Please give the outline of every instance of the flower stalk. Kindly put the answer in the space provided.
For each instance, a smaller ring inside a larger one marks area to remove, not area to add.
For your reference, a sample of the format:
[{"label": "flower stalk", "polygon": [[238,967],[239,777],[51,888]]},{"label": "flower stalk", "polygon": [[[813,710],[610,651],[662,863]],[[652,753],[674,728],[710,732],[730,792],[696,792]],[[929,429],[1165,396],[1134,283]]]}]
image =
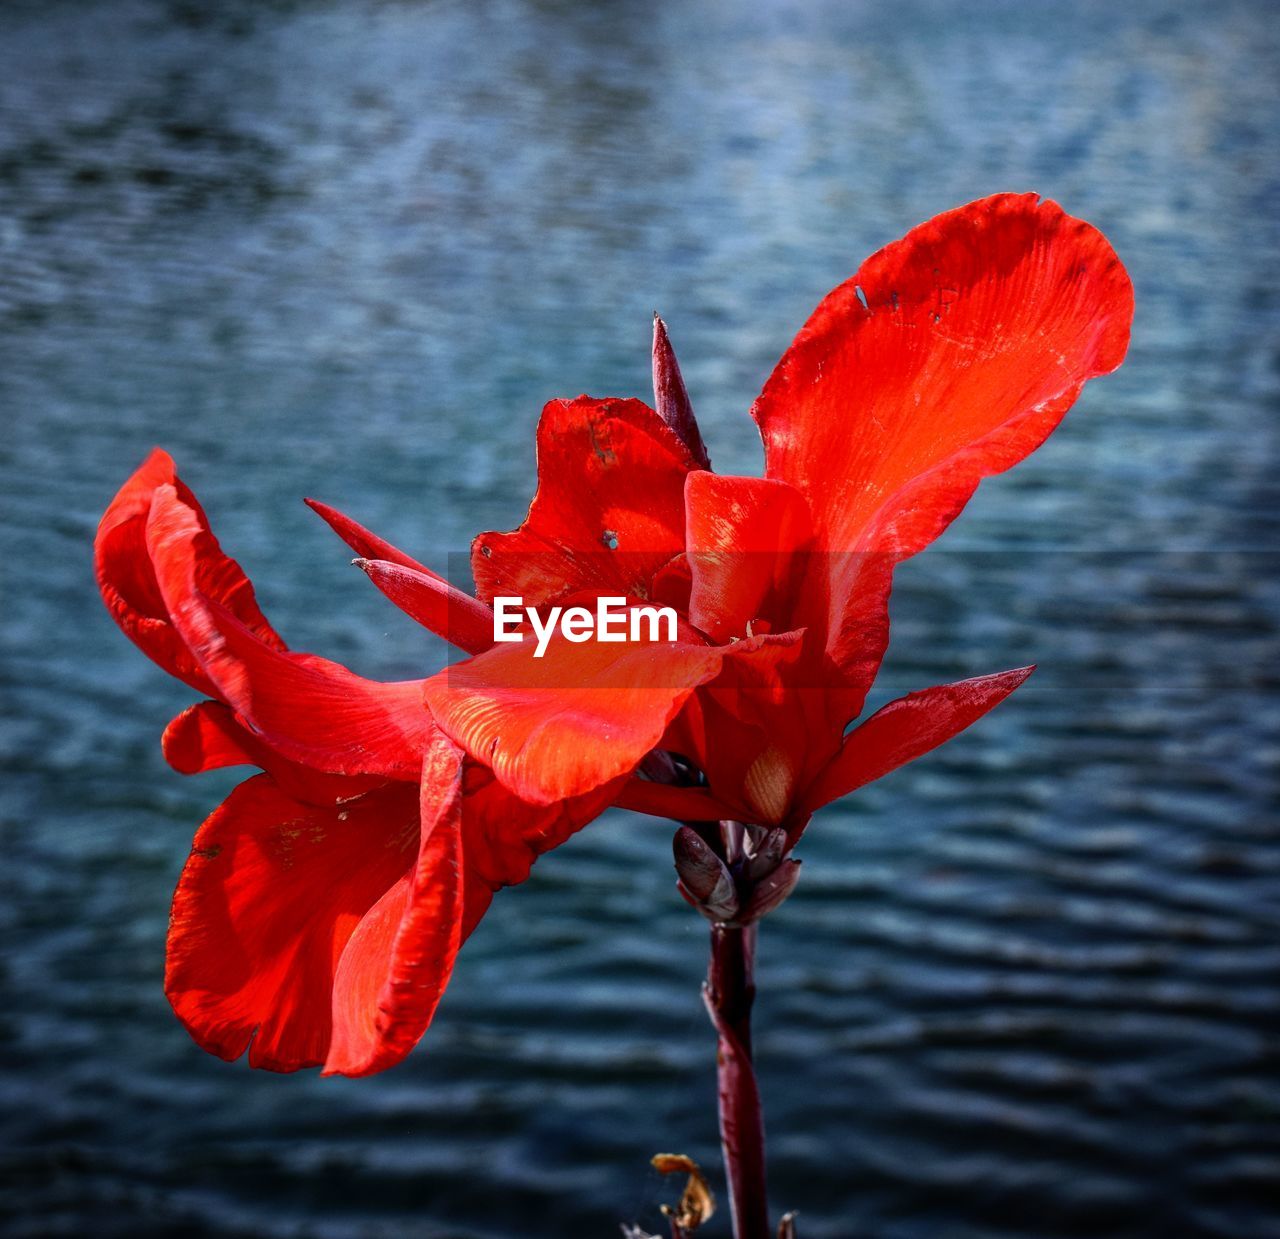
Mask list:
[{"label": "flower stalk", "polygon": [[717,1074],[720,1135],[735,1239],[770,1239],[767,1200],[763,1114],[752,1060],[751,1011],[755,996],[754,965],[758,926],[720,923],[712,925],[710,963],[703,997],[717,1034]]},{"label": "flower stalk", "polygon": [[756,992],[754,972],[758,919],[780,903],[795,885],[800,863],[784,856],[785,834],[780,830],[726,819],[716,826],[684,824],[676,832],[673,849],[680,893],[711,923],[710,960],[702,995],[717,1036],[717,1088],[720,1135],[735,1239],[770,1239],[767,1198],[763,1115],[752,1058],[751,1014]]}]

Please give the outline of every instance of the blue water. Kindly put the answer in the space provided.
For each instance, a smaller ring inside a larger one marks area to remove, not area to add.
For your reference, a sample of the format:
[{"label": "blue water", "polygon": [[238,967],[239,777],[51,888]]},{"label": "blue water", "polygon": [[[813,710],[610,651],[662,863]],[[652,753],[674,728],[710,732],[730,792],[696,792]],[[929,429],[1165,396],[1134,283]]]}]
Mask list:
[{"label": "blue water", "polygon": [[323,497],[439,565],[477,530],[517,524],[532,489],[532,432],[541,403],[557,394],[646,394],[650,311],[666,315],[718,468],[757,470],[760,452],[745,409],[814,301],[872,250],[938,210],[999,189],[1036,189],[1104,228],[1134,275],[1139,309],[1127,368],[1090,389],[1043,452],[985,489],[943,542],[903,570],[894,603],[896,643],[879,695],[1038,660],[1042,670],[1010,703],[954,744],[822,814],[804,841],[801,886],[762,932],[758,1052],[771,1138],[773,1200],[801,1211],[802,1239],[1280,1235],[1280,702],[1280,481],[1280,26],[1269,3],[604,3],[48,3],[0,7],[0,583],[4,631],[0,910],[0,1225],[9,1236],[605,1237],[626,1220],[660,1227],[656,1204],[674,1194],[647,1167],[661,1149],[716,1163],[711,1038],[697,997],[705,934],[673,890],[666,826],[615,812],[542,863],[528,886],[504,895],[466,950],[429,1040],[402,1068],[365,1082],[270,1076],[205,1057],[171,1017],[160,988],[167,903],[195,826],[230,785],[224,777],[184,781],[161,763],[158,730],[189,698],[115,632],[91,584],[89,544],[99,511],[153,442],[170,448],[288,640],[384,678],[422,675],[441,653],[375,593],[299,498]]}]

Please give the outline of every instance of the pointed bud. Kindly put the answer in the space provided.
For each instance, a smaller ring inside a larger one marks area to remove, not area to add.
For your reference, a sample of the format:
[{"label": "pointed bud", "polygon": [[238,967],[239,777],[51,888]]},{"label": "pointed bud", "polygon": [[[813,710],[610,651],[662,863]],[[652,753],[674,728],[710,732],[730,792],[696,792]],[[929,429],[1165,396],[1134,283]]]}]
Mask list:
[{"label": "pointed bud", "polygon": [[781,1217],[778,1234],[778,1239],[797,1239],[797,1233],[795,1223],[795,1212],[790,1212]]},{"label": "pointed bud", "polygon": [[784,861],[768,876],[759,883],[752,892],[739,918],[745,924],[759,919],[771,912],[789,897],[798,880],[801,862],[792,858]]},{"label": "pointed bud", "polygon": [[676,832],[673,839],[673,854],[678,875],[697,899],[706,899],[723,879],[730,876],[724,863],[695,829],[689,826],[681,826]]},{"label": "pointed bud", "polygon": [[710,469],[710,461],[696,421],[688,395],[665,325],[655,312],[652,351],[652,365],[655,408],[663,420],[687,446],[697,466],[703,469]]},{"label": "pointed bud", "polygon": [[738,901],[734,881],[725,864],[693,828],[683,825],[676,833],[673,842],[675,865],[682,889],[696,906],[713,919],[730,920],[737,913]]}]

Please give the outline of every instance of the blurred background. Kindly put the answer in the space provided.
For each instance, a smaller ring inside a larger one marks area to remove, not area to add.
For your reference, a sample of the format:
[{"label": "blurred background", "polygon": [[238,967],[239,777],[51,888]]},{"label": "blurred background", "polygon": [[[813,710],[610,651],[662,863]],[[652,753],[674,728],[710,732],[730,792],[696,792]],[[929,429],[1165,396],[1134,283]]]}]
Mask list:
[{"label": "blurred background", "polygon": [[191,695],[136,653],[108,620],[91,581],[90,540],[101,509],[153,443],[169,448],[287,640],[378,677],[415,677],[440,666],[441,652],[373,590],[300,497],[325,498],[438,567],[478,530],[518,524],[533,489],[533,427],[543,401],[580,392],[647,396],[650,311],[666,316],[718,468],[760,468],[748,404],[811,306],[870,252],[938,211],[1000,189],[1035,189],[1104,229],[1134,276],[1139,306],[1129,364],[1089,389],[1049,445],[1011,475],[989,482],[951,533],[898,575],[894,648],[876,697],[1037,660],[1041,671],[1013,700],[953,744],[823,813],[804,841],[801,886],[762,931],[758,1044],[777,1206],[799,1209],[802,1237],[1280,1236],[1280,867],[1278,650],[1280,26],[1267,0],[942,3],[239,2],[9,3],[0,8],[0,584],[4,635],[0,895],[0,1229],[12,1236],[605,1237],[626,1220],[660,1228],[652,1152],[685,1151],[718,1170],[711,1037],[698,997],[705,929],[674,892],[666,825],[616,812],[540,863],[529,885],[503,895],[468,947],[429,1039],[403,1067],[364,1082],[267,1075],[206,1057],[175,1022],[160,991],[167,904],[194,829],[235,777],[183,781],[161,762],[158,732]]}]

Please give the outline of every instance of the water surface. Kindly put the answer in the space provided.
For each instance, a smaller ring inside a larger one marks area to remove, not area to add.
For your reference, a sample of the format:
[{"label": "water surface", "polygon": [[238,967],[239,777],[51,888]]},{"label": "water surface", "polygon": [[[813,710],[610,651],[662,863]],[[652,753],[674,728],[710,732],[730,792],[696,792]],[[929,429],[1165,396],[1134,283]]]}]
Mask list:
[{"label": "water surface", "polygon": [[1092,387],[1045,450],[984,491],[940,544],[901,572],[894,604],[896,644],[877,696],[1038,660],[1038,676],[971,734],[824,813],[804,841],[801,887],[763,930],[758,1050],[771,1136],[774,1200],[801,1210],[803,1239],[1280,1235],[1272,1201],[1280,1171],[1280,869],[1278,647],[1280,33],[1268,3],[893,4],[157,3],[9,3],[0,10],[0,477],[4,785],[0,789],[0,1225],[13,1236],[608,1237],[624,1219],[659,1227],[651,1153],[674,1148],[716,1162],[711,1041],[698,998],[704,929],[674,893],[665,826],[616,812],[540,864],[528,886],[503,895],[468,947],[429,1040],[402,1068],[365,1082],[273,1077],[207,1058],[172,1019],[160,987],[167,902],[196,825],[230,781],[179,779],[160,760],[158,731],[189,698],[115,632],[90,581],[89,542],[102,506],[154,442],[170,449],[288,641],[381,677],[419,676],[441,656],[348,565],[348,554],[298,501],[321,496],[438,565],[479,530],[517,524],[531,493],[533,428],[541,403],[560,394],[646,395],[650,311],[667,316],[718,468],[757,470],[760,450],[745,409],[807,310],[868,253],[939,210],[999,189],[1035,189],[1103,227],[1134,274],[1139,306],[1130,363]]}]

